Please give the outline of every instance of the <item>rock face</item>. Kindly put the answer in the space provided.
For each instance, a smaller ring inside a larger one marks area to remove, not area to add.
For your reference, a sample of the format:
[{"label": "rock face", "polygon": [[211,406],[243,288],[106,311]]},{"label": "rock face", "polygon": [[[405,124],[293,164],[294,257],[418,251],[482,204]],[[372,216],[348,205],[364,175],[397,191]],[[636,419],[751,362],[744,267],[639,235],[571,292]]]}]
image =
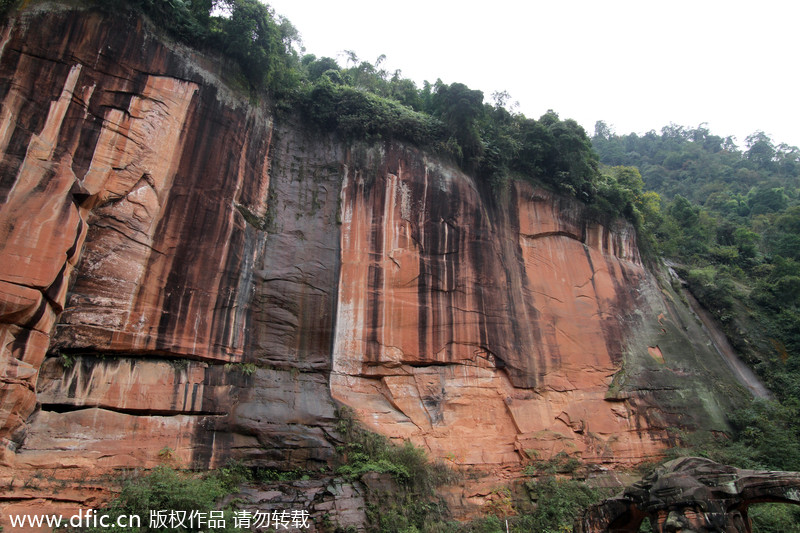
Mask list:
[{"label": "rock face", "polygon": [[[123,468],[155,466],[166,456],[184,466],[208,469],[236,456],[254,465],[281,468],[331,463],[335,453],[335,402],[350,405],[366,425],[395,439],[410,439],[456,464],[518,471],[523,460],[565,452],[612,466],[639,462],[669,445],[671,426],[725,430],[724,412],[739,389],[693,318],[674,294],[642,266],[632,228],[620,222],[599,223],[581,203],[519,182],[499,199],[453,165],[400,143],[354,144],[320,133],[291,111],[274,116],[267,102],[256,105],[226,87],[224,64],[168,43],[142,21],[49,7],[49,11],[27,11],[10,22],[0,37],[0,444],[2,479],[24,478],[47,469],[56,481]],[[54,495],[32,492],[30,486],[9,492],[0,512]],[[57,500],[84,502],[97,495],[85,487]]]},{"label": "rock face", "polygon": [[579,533],[610,532],[638,532],[644,519],[649,519],[655,533],[679,531],[730,533],[751,533],[751,527],[747,512],[749,504],[771,502],[800,504],[800,473],[745,470],[719,464],[707,459],[690,457],[669,461],[642,480],[625,489],[622,494],[589,508],[575,524],[574,530]]},{"label": "rock face", "polygon": [[[2,154],[0,208],[0,432],[4,486],[11,487],[0,506],[3,516],[41,499],[90,503],[99,491],[84,484],[71,493],[21,481],[48,471],[51,484],[91,479],[111,469],[155,466],[167,456],[180,465],[207,468],[236,455],[264,465],[326,465],[333,457],[333,443],[327,434],[335,419],[328,381],[337,282],[338,232],[335,222],[339,191],[338,164],[341,148],[306,131],[300,139],[285,133],[279,140],[271,115],[232,94],[203,64],[214,65],[177,47],[169,48],[137,20],[109,20],[97,13],[65,11],[23,14],[2,35],[0,62]],[[299,157],[305,142],[314,152]],[[278,151],[284,160],[270,166]],[[42,509],[59,510],[58,502]]]},{"label": "rock face", "polygon": [[634,295],[646,278],[630,226],[610,228],[591,222],[580,205],[524,184],[514,184],[505,214],[484,199],[471,179],[455,170],[420,160],[416,152],[394,148],[367,156],[386,165],[378,177],[348,163],[343,184],[342,265],[331,384],[334,397],[357,408],[373,428],[426,445],[438,456],[453,455],[460,464],[514,463],[529,450],[548,456],[561,451],[578,452],[590,460],[638,461],[659,449],[663,434],[647,431],[648,420],[638,417],[631,401],[604,401],[613,375],[619,370],[625,347],[626,316],[637,307]]}]

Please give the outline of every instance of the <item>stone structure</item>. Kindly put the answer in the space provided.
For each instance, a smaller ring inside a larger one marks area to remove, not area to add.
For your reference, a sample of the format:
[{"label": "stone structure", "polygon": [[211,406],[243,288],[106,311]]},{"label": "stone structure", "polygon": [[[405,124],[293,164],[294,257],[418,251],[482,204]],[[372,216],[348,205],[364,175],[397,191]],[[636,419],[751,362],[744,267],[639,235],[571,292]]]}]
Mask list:
[{"label": "stone structure", "polygon": [[800,504],[800,473],[745,470],[719,464],[704,458],[689,457],[673,460],[656,469],[653,473],[624,490],[622,494],[589,508],[575,524],[574,531],[578,533],[617,533],[638,532],[643,521],[648,518],[655,533],[681,532],[690,533],[751,533],[747,511],[751,504],[769,502]]}]

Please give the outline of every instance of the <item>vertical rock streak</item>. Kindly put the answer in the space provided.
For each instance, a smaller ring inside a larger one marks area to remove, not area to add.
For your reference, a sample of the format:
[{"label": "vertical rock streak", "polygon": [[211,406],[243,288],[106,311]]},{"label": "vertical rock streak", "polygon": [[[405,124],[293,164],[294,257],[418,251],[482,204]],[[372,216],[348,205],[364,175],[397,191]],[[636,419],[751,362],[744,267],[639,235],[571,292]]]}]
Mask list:
[{"label": "vertical rock streak", "polygon": [[[592,460],[636,461],[657,451],[665,434],[632,424],[629,404],[604,402],[612,375],[619,370],[627,325],[621,318],[635,304],[631,295],[645,277],[630,230],[622,225],[619,235],[591,221],[581,206],[518,182],[512,192],[514,216],[503,216],[487,203],[469,177],[451,168],[427,164],[416,151],[390,144],[348,164],[348,178],[343,181],[341,197],[345,214],[341,232],[342,260],[339,285],[339,306],[331,385],[333,397],[352,406],[373,429],[396,437],[411,438],[438,454],[453,453],[472,464],[510,462],[531,449],[550,454],[560,451],[577,451]],[[419,209],[414,217],[407,216],[409,205]]]},{"label": "vertical rock streak", "polygon": [[[333,449],[320,428],[333,420],[333,408],[324,374],[307,371],[329,368],[330,333],[335,286],[329,269],[338,251],[338,233],[331,234],[339,171],[317,172],[313,180],[297,179],[296,168],[282,167],[275,172],[281,189],[270,193],[274,124],[265,109],[231,101],[209,73],[200,72],[189,52],[170,50],[139,27],[131,31],[127,21],[105,19],[96,13],[68,12],[29,15],[3,34],[0,131],[3,149],[0,224],[0,371],[0,466],[38,469],[54,464],[94,469],[152,466],[161,460],[157,452],[168,447],[183,464],[206,467],[237,453],[275,462],[328,460]],[[280,208],[309,193],[319,196],[320,211],[295,218],[305,206],[293,204],[286,222],[280,220]],[[318,154],[302,163],[310,168],[327,168],[339,158],[329,147],[319,147]],[[277,150],[284,160],[297,159],[298,147],[284,141]],[[307,246],[296,237],[305,234],[312,242]]]},{"label": "vertical rock streak", "polygon": [[[580,203],[517,181],[499,202],[456,167],[399,143],[355,144],[315,131],[302,117],[237,98],[209,69],[222,69],[217,61],[161,42],[143,23],[105,17],[93,11],[26,13],[0,34],[0,463],[0,480],[47,469],[99,473],[118,468],[151,467],[163,462],[162,450],[180,465],[207,468],[235,456],[268,467],[328,464],[334,455],[334,399],[353,407],[364,424],[393,438],[407,438],[461,464],[517,469],[534,451],[544,458],[562,451],[609,464],[637,463],[664,448],[670,426],[724,429],[725,399],[710,393],[705,384],[728,380],[728,367],[713,365],[701,332],[641,265],[633,230],[623,223],[598,224]],[[18,487],[0,505],[0,515],[24,510],[34,497]],[[84,490],[69,497],[92,503]]]}]

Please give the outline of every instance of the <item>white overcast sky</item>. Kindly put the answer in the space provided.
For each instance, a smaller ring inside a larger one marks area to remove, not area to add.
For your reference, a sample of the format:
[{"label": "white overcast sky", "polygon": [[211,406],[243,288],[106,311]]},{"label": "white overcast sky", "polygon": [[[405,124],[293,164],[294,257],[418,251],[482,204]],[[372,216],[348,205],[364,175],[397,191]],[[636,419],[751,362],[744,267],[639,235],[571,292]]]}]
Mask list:
[{"label": "white overcast sky", "polygon": [[423,80],[466,83],[470,88],[483,90],[487,102],[495,91],[508,91],[525,116],[537,118],[551,108],[563,119],[574,118],[592,135],[596,120],[605,120],[617,133],[644,132],[673,123],[693,128],[704,122],[715,135],[734,135],[741,147],[749,134],[762,129],[776,142],[800,146],[800,60],[800,0],[717,1],[699,0],[648,1],[586,0],[447,2],[412,0],[385,2],[377,0],[267,0],[277,13],[289,19],[300,32],[307,53],[337,58],[344,67],[343,50],[353,50],[361,60],[375,61],[381,53],[388,57],[382,66],[391,72],[397,69],[420,86]]}]

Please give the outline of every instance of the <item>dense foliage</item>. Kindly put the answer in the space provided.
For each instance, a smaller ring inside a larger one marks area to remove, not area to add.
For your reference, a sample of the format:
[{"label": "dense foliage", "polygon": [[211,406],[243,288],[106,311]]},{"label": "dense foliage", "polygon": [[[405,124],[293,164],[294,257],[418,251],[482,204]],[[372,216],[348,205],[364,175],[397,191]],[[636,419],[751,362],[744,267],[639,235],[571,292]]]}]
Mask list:
[{"label": "dense foliage", "polygon": [[[207,513],[220,508],[222,497],[237,491],[240,484],[248,480],[251,475],[250,471],[239,464],[232,463],[223,468],[201,475],[179,470],[167,465],[162,465],[147,473],[138,472],[123,481],[120,494],[105,508],[97,512],[109,517],[108,524],[116,524],[119,516],[127,517],[123,522],[136,523],[129,517],[138,516],[140,527],[107,527],[77,528],[81,531],[98,532],[135,533],[171,531],[182,532],[200,531],[208,528],[200,527],[193,527],[187,518],[184,526],[172,528],[164,524],[153,523],[150,519],[152,510],[167,510],[188,516],[193,512]],[[221,511],[221,526],[224,521],[225,526],[216,530],[223,532],[240,530],[233,527],[232,508]],[[65,531],[74,531],[73,527]]]},{"label": "dense foliage", "polygon": [[495,94],[494,103],[485,102],[483,93],[460,83],[447,84],[439,80],[432,84],[427,82],[420,88],[396,71],[391,75],[380,67],[382,57],[374,64],[360,60],[351,51],[348,68],[342,67],[332,58],[305,55],[301,61],[300,84],[295,93],[295,104],[304,109],[309,118],[329,130],[335,130],[349,137],[400,139],[447,155],[489,184],[496,193],[501,193],[511,178],[530,179],[577,197],[606,211],[610,208],[614,214],[632,214],[633,206],[619,205],[614,195],[625,196],[618,190],[618,182],[606,178],[600,173],[597,157],[585,132],[574,120],[562,120],[551,110],[537,120],[507,110],[507,94]]},{"label": "dense foliage", "polygon": [[[530,179],[595,205],[598,213],[637,220],[635,201],[642,191],[627,191],[624,183],[600,172],[596,154],[584,129],[573,120],[563,120],[551,110],[536,120],[506,108],[509,97],[506,93],[495,94],[493,103],[485,102],[483,93],[460,83],[425,82],[421,88],[397,71],[390,73],[381,68],[383,55],[373,63],[361,60],[352,52],[347,52],[346,66],[341,66],[334,58],[300,55],[299,35],[289,21],[276,15],[271,8],[257,0],[85,0],[102,9],[116,14],[128,10],[146,15],[175,39],[197,48],[224,54],[233,59],[254,96],[267,91],[278,109],[300,109],[323,129],[337,132],[345,137],[371,140],[394,139],[405,141],[449,157],[488,184],[495,194],[500,195],[512,178]],[[12,0],[0,0],[1,9]]]},{"label": "dense foliage", "polygon": [[147,15],[155,24],[164,29],[174,38],[196,48],[220,52],[235,60],[252,90],[266,89],[277,94],[295,84],[297,56],[294,46],[299,39],[298,33],[288,20],[275,15],[270,7],[256,0],[94,0],[94,4],[101,9],[114,13],[130,10]]},{"label": "dense foliage", "polygon": [[424,530],[427,524],[437,523],[446,518],[446,504],[437,497],[435,490],[440,485],[456,481],[458,475],[444,463],[429,461],[424,451],[407,441],[401,447],[390,443],[386,437],[365,430],[355,419],[351,411],[344,406],[338,410],[339,422],[336,427],[343,441],[338,450],[344,463],[337,469],[337,474],[356,481],[367,473],[389,474],[394,482],[384,488],[385,493],[372,495],[381,503],[369,503],[367,515],[375,531],[382,533],[410,533]]},{"label": "dense foliage", "polygon": [[733,414],[731,420],[736,432],[733,441],[717,441],[710,447],[718,460],[747,467],[800,470],[800,333],[800,149],[774,142],[761,131],[749,136],[741,149],[731,139],[713,135],[703,126],[691,130],[673,125],[642,135],[615,135],[603,122],[597,123],[593,142],[602,162],[611,165],[628,165],[640,169],[645,188],[656,194],[647,224],[659,253],[674,262],[675,269],[684,279],[693,295],[716,317],[735,346],[775,394],[777,402],[757,402]]}]

